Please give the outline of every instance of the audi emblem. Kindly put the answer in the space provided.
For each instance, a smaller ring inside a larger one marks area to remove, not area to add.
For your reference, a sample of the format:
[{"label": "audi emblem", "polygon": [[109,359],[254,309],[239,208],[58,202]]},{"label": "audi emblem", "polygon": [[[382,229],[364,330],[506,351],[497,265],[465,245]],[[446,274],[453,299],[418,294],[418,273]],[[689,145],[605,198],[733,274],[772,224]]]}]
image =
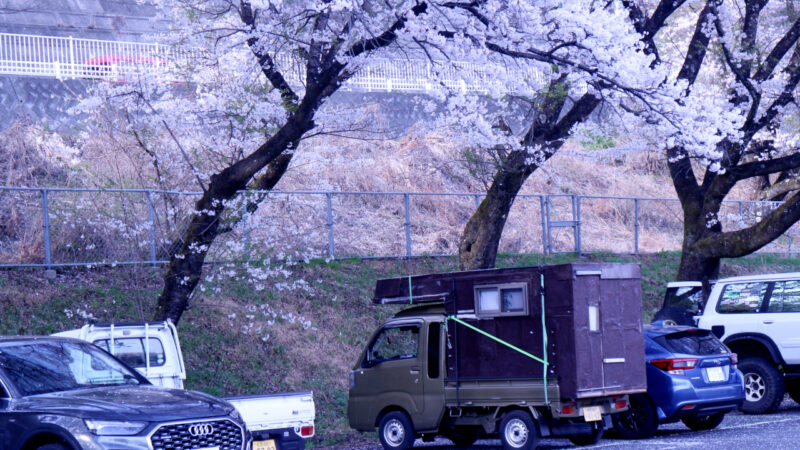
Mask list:
[{"label": "audi emblem", "polygon": [[188,430],[190,435],[194,437],[207,436],[214,434],[214,427],[210,424],[197,424],[189,426]]}]

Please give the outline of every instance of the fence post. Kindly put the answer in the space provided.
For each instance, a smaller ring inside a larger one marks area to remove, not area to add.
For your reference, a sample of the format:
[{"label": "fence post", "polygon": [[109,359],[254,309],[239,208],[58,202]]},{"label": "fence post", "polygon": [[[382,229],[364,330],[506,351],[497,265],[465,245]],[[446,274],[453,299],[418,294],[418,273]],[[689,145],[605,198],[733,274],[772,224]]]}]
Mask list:
[{"label": "fence post", "polygon": [[249,227],[249,216],[247,209],[247,192],[241,192],[240,194],[242,198],[241,214],[243,221],[243,237],[244,243],[245,257],[246,261],[250,262],[250,250]]},{"label": "fence post", "polygon": [[156,268],[156,236],[155,213],[153,204],[152,199],[152,193],[151,189],[146,191],[146,196],[148,207],[148,214],[150,225],[150,247],[149,251],[150,255],[150,260],[152,267]]},{"label": "fence post", "polygon": [[333,225],[332,202],[332,193],[329,192],[325,194],[326,196],[327,224],[328,233],[328,252],[331,259],[335,259],[334,248],[334,240]]},{"label": "fence post", "polygon": [[405,218],[405,225],[406,243],[406,257],[411,259],[412,255],[411,237],[410,230],[410,196],[409,192],[404,194]]},{"label": "fence post", "polygon": [[46,270],[50,270],[52,265],[51,254],[50,226],[49,219],[49,208],[48,189],[41,189],[41,202],[42,206],[43,228],[44,252]]},{"label": "fence post", "polygon": [[548,251],[547,240],[546,236],[547,234],[547,230],[545,206],[545,199],[543,195],[539,195],[540,205],[540,211],[542,231],[542,236],[543,254],[547,255]]},{"label": "fence post", "polygon": [[574,238],[577,255],[581,255],[582,251],[581,244],[581,196],[579,195],[577,196],[573,195],[573,212],[575,221],[574,234]]},{"label": "fence post", "polygon": [[70,70],[72,73],[72,77],[74,80],[76,73],[75,75],[76,69],[75,64],[74,45],[74,41],[72,36],[69,36],[69,64]]},{"label": "fence post", "polygon": [[639,253],[639,198],[635,198],[634,201],[634,254],[638,255]]}]

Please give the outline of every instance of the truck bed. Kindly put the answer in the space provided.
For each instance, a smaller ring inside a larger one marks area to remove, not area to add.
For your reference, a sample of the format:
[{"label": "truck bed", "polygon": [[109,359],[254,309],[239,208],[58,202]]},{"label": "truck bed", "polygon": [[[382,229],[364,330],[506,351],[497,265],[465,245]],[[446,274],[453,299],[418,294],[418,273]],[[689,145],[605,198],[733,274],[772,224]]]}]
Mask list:
[{"label": "truck bed", "polygon": [[314,426],[315,408],[312,391],[307,391],[274,394],[230,397],[223,398],[234,405],[242,416],[249,430],[254,432],[263,430],[288,428],[299,429],[305,426]]},{"label": "truck bed", "polygon": [[[462,378],[457,381],[453,379],[445,379],[445,402],[448,407],[471,406],[496,406],[500,404],[545,405],[544,382],[542,378],[484,378],[476,379]],[[560,395],[559,388],[556,380],[548,379],[548,400],[557,401]]]}]

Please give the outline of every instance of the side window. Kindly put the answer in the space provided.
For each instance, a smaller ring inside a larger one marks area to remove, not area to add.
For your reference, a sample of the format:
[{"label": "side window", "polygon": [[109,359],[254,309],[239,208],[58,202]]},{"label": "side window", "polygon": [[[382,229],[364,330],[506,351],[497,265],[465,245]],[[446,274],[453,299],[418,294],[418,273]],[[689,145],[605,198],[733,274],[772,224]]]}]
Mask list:
[{"label": "side window", "polygon": [[768,283],[764,282],[752,282],[750,283],[743,283],[729,284],[724,287],[721,295],[721,299],[717,307],[717,311],[721,313],[746,313],[759,312],[763,304],[768,288]]},{"label": "side window", "polygon": [[4,386],[1,383],[0,385],[0,398],[10,398],[10,397]]},{"label": "side window", "polygon": [[490,317],[516,315],[528,315],[528,310],[527,293],[526,284],[522,283],[491,286],[481,286],[475,287],[474,293],[475,297],[475,309],[479,317]]},{"label": "side window", "polygon": [[369,362],[376,363],[391,360],[417,358],[419,339],[419,327],[415,325],[411,326],[394,327],[383,329],[370,347],[369,352]]},{"label": "side window", "polygon": [[437,322],[429,324],[428,335],[427,361],[428,379],[435,379],[439,378],[440,370],[441,329],[441,324]]},{"label": "side window", "polygon": [[[145,342],[145,338],[114,338],[114,352],[109,349],[110,339],[95,340],[94,344],[114,355],[121,360],[130,366],[141,368],[146,367],[144,346]],[[164,366],[165,362],[165,358],[164,349],[160,339],[151,337],[147,340],[149,344],[150,367]]]},{"label": "side window", "polygon": [[769,304],[769,312],[800,312],[800,280],[790,280],[792,281],[776,282]]}]

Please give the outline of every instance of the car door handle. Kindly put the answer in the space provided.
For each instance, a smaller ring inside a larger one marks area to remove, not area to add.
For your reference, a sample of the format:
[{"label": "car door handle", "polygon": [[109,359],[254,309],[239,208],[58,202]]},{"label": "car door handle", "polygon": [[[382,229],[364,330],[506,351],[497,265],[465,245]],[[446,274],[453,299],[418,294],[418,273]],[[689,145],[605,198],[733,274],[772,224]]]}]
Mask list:
[{"label": "car door handle", "polygon": [[762,323],[765,324],[772,324],[775,322],[772,320],[763,320]]},{"label": "car door handle", "polygon": [[410,374],[414,375],[418,375],[420,372],[419,368],[411,368],[410,370]]}]

